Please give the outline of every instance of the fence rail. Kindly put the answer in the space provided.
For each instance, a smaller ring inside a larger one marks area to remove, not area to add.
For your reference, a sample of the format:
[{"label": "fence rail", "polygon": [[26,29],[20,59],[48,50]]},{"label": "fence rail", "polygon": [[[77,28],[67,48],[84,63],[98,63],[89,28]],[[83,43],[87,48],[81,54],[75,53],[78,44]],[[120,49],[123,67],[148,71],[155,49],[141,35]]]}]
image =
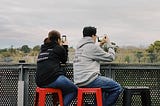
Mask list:
[{"label": "fence rail", "polygon": [[[5,106],[33,106],[34,102],[35,88],[36,88],[35,79],[36,64],[0,64],[0,105]],[[145,86],[149,87],[151,92],[151,96],[152,106],[160,106],[160,99],[159,101],[160,95],[160,64],[126,64],[106,63],[102,63],[101,66],[101,74],[103,75],[114,79],[118,82],[123,86]],[[72,80],[73,80],[73,63],[69,63],[64,67],[64,71],[66,71],[66,76]],[[141,106],[141,101],[139,96],[133,96],[132,99],[133,100],[132,105],[135,106]],[[122,106],[122,96],[120,96],[116,104],[116,106]],[[52,98],[49,95],[47,98],[47,104],[45,105],[50,106],[51,104]],[[71,104],[71,106],[75,106],[75,101]]]}]

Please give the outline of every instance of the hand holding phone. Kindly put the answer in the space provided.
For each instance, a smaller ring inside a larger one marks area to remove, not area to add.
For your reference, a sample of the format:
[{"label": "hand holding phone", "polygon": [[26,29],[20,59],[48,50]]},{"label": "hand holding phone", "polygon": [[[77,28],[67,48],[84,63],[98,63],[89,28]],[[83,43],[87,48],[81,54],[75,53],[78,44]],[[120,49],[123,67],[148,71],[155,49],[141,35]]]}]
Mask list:
[{"label": "hand holding phone", "polygon": [[62,45],[68,45],[67,38],[67,36],[66,35],[62,35],[62,39],[61,37],[62,41]]},{"label": "hand holding phone", "polygon": [[107,35],[105,34],[102,38],[101,36],[101,40],[99,37],[98,42],[100,42],[100,46],[101,46],[106,43],[110,43],[110,41]]},{"label": "hand holding phone", "polygon": [[66,35],[62,35],[62,39],[61,37],[63,43],[67,40],[66,37]]}]

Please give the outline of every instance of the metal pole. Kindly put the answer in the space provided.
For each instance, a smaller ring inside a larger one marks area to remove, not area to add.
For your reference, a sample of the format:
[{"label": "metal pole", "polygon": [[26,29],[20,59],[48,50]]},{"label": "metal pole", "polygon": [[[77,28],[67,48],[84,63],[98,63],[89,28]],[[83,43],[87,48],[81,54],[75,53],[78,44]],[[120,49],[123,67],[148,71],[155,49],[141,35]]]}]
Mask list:
[{"label": "metal pole", "polygon": [[24,106],[24,87],[23,74],[23,66],[21,63],[20,68],[19,76],[18,87],[18,100],[17,103],[18,101],[17,105],[20,106]]}]

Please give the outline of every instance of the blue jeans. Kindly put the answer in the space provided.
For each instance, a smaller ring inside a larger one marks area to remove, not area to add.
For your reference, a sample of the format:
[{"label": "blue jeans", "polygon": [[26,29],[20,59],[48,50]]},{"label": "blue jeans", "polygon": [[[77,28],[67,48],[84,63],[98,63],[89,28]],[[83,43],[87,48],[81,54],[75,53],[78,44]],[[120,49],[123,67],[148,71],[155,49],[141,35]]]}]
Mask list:
[{"label": "blue jeans", "polygon": [[62,90],[62,93],[64,102],[64,106],[66,106],[71,105],[69,104],[73,101],[72,100],[76,98],[77,94],[77,86],[73,84],[73,82],[63,75],[60,76],[52,83],[48,85],[44,86],[45,87],[58,88]]},{"label": "blue jeans", "polygon": [[97,88],[95,87],[102,88],[103,102],[103,106],[114,106],[119,96],[122,91],[122,87],[118,83],[111,79],[103,76],[98,76],[95,80],[86,86],[83,87],[93,88]]}]

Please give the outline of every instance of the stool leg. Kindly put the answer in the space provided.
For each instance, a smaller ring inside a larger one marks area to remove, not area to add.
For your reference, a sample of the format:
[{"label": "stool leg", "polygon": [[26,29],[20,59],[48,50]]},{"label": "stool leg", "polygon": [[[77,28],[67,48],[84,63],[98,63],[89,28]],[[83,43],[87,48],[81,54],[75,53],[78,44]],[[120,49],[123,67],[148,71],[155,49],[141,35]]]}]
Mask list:
[{"label": "stool leg", "polygon": [[83,100],[83,95],[82,91],[79,91],[78,89],[78,91],[77,104],[77,106],[82,106],[83,102],[82,104]]},{"label": "stool leg", "polygon": [[35,97],[34,106],[38,106],[38,102],[39,94],[40,93],[36,92]]},{"label": "stool leg", "polygon": [[142,106],[151,106],[151,104],[150,91],[148,90],[144,90],[146,91],[142,91],[141,94]]},{"label": "stool leg", "polygon": [[124,90],[123,99],[123,106],[131,106],[131,102],[132,96],[131,91],[127,90]]},{"label": "stool leg", "polygon": [[96,94],[97,106],[102,106],[102,91],[100,90],[98,90]]},{"label": "stool leg", "polygon": [[60,102],[60,106],[63,106],[63,101],[62,92],[58,92],[59,102]]},{"label": "stool leg", "polygon": [[58,96],[57,93],[52,93],[53,101],[53,105],[56,105],[58,100]]},{"label": "stool leg", "polygon": [[38,103],[39,105],[37,106],[45,106],[46,94],[45,92],[41,92],[40,94],[39,92],[39,98]]}]

